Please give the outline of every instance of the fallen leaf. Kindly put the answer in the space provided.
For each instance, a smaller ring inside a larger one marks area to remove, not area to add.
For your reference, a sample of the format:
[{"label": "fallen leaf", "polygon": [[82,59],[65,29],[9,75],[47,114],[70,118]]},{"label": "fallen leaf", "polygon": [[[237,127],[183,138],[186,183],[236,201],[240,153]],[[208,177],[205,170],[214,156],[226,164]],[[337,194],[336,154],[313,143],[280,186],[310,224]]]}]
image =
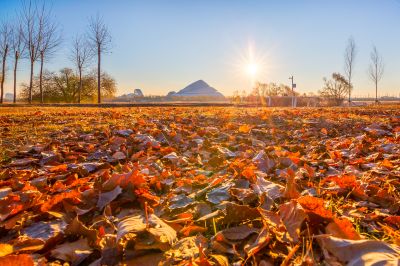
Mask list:
[{"label": "fallen leaf", "polygon": [[330,236],[331,237],[324,237],[317,239],[323,249],[328,251],[343,263],[354,266],[359,265],[391,265],[396,266],[400,264],[400,249],[381,241],[371,240],[350,240],[338,238]]},{"label": "fallen leaf", "polygon": [[296,202],[296,201],[293,200],[291,201],[281,205],[279,208],[279,213],[282,220],[287,230],[291,240],[295,243],[299,242],[299,236],[301,227],[307,216],[301,205]]},{"label": "fallen leaf", "polygon": [[108,204],[118,197],[118,195],[120,195],[122,191],[121,187],[117,186],[111,191],[103,193],[100,194],[97,202],[97,206],[100,210],[104,208],[104,206]]},{"label": "fallen leaf", "polygon": [[207,228],[195,225],[188,225],[181,229],[180,232],[183,236],[189,236],[194,234],[206,232],[207,230]]},{"label": "fallen leaf", "polygon": [[170,200],[170,204],[168,208],[171,210],[175,210],[185,208],[189,206],[194,202],[193,199],[183,194],[181,194],[174,197]]},{"label": "fallen leaf", "polygon": [[229,199],[230,197],[230,195],[228,191],[229,190],[229,186],[224,186],[222,187],[216,188],[207,193],[206,198],[209,202],[214,204],[218,204]]},{"label": "fallen leaf", "polygon": [[250,235],[259,231],[258,229],[249,227],[248,225],[240,225],[240,226],[228,228],[229,229],[225,229],[219,232],[220,233],[228,240],[234,241],[241,240],[245,239],[246,238]]},{"label": "fallen leaf", "polygon": [[353,225],[348,219],[344,218],[334,218],[332,222],[329,223],[326,227],[326,233],[330,234],[335,237],[346,239],[354,240],[358,240],[362,238],[360,236],[354,228]]},{"label": "fallen leaf", "polygon": [[248,257],[252,257],[253,256],[257,253],[269,243],[271,239],[270,234],[268,228],[264,227],[259,234],[257,238],[253,243],[248,246],[247,245],[244,249],[246,252]]},{"label": "fallen leaf", "polygon": [[17,167],[30,165],[30,164],[38,162],[38,159],[30,158],[22,158],[24,159],[19,159],[15,160],[8,165],[11,167]]},{"label": "fallen leaf", "polygon": [[130,266],[150,266],[159,265],[163,258],[163,253],[159,252],[155,253],[156,252],[153,252],[140,256],[132,258],[129,258],[124,261],[124,264]]},{"label": "fallen leaf", "polygon": [[173,245],[170,250],[166,251],[164,254],[164,258],[161,265],[172,265],[182,261],[185,261],[199,257],[200,253],[199,247],[202,246],[204,249],[207,245],[207,240],[200,235],[197,236],[187,237],[180,240]]},{"label": "fallen leaf", "polygon": [[285,189],[283,195],[286,198],[291,199],[295,199],[299,197],[300,195],[300,194],[296,186],[295,177],[294,173],[289,173],[287,179],[287,181]]},{"label": "fallen leaf", "polygon": [[31,239],[39,240],[45,243],[51,239],[56,237],[63,233],[67,225],[63,220],[52,220],[54,221],[44,222],[39,222],[35,223],[28,227],[23,230],[22,230],[21,234],[26,236]]},{"label": "fallen leaf", "polygon": [[176,231],[163,221],[154,214],[149,214],[147,224],[145,215],[141,213],[136,214],[124,217],[117,225],[117,242],[126,235],[132,233],[140,233],[145,231],[149,233],[156,238],[156,240],[163,244],[171,245],[176,242],[177,238]]},{"label": "fallen leaf", "polygon": [[0,243],[0,257],[4,257],[5,256],[13,253],[14,251],[14,249],[12,245]]},{"label": "fallen leaf", "polygon": [[49,169],[49,172],[53,172],[51,173],[58,172],[66,172],[68,169],[68,165],[66,164],[59,164],[61,165],[54,166]]},{"label": "fallen leaf", "polygon": [[97,243],[99,239],[98,232],[94,229],[90,229],[86,226],[79,220],[78,216],[76,216],[72,221],[70,224],[68,224],[65,230],[65,234],[79,236],[83,236],[89,240],[91,244],[93,244]]},{"label": "fallen leaf", "polygon": [[239,128],[239,132],[242,133],[249,133],[251,129],[251,128],[250,126],[245,124],[246,125],[241,125]]},{"label": "fallen leaf", "polygon": [[74,242],[67,242],[63,244],[57,246],[53,249],[51,251],[51,256],[55,258],[60,259],[64,261],[69,262],[73,265],[78,265],[93,252],[93,251],[88,244],[88,242],[86,239],[82,238]]},{"label": "fallen leaf", "polygon": [[211,259],[215,260],[217,264],[215,265],[222,266],[229,266],[229,261],[227,257],[219,254],[212,254],[210,255]]},{"label": "fallen leaf", "polygon": [[115,189],[118,185],[122,188],[126,188],[129,184],[131,184],[136,187],[139,187],[146,183],[146,181],[141,173],[137,170],[134,170],[129,172],[120,174],[114,173],[107,181],[103,183],[103,189],[109,191]]},{"label": "fallen leaf", "polygon": [[33,258],[29,255],[25,254],[20,254],[18,255],[9,255],[4,257],[0,257],[0,265],[3,266],[34,266],[34,262]]},{"label": "fallen leaf", "polygon": [[331,221],[333,217],[333,216],[332,212],[326,209],[324,205],[325,205],[325,203],[323,199],[314,197],[312,196],[303,196],[299,198],[298,197],[297,201],[304,209],[308,215],[309,219],[312,223],[319,223],[323,221]]},{"label": "fallen leaf", "polygon": [[261,177],[257,177],[256,180],[255,184],[252,185],[253,190],[260,196],[264,193],[273,200],[275,200],[283,196],[282,192],[284,189],[284,187],[280,185],[270,181],[266,180],[265,179]]},{"label": "fallen leaf", "polygon": [[122,151],[118,151],[116,152],[112,155],[112,159],[113,158],[117,160],[125,160],[126,158],[126,157],[125,153],[121,152]]}]

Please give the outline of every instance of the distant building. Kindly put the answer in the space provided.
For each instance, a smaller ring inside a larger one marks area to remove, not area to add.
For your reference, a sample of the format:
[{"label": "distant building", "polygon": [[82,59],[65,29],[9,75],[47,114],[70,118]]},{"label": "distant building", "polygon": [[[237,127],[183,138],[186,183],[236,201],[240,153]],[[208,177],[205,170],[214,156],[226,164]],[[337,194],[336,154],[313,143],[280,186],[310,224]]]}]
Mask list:
[{"label": "distant building", "polygon": [[144,95],[141,89],[135,89],[133,93],[124,94],[120,96],[116,97],[115,97],[113,101],[131,102],[133,101],[142,100],[144,97]]},{"label": "distant building", "polygon": [[167,97],[171,97],[175,95],[177,93],[174,91],[170,91],[167,95]]},{"label": "distant building", "polygon": [[133,97],[144,97],[144,95],[142,91],[140,90],[142,89],[135,89],[133,95]]},{"label": "distant building", "polygon": [[13,101],[14,95],[13,93],[5,93],[4,98],[5,101]]}]

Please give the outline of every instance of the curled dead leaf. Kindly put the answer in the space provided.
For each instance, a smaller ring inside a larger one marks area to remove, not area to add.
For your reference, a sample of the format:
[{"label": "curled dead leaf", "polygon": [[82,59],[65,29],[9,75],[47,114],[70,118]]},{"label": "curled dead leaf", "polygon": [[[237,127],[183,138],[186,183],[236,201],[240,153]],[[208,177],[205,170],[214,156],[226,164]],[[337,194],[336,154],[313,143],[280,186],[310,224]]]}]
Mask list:
[{"label": "curled dead leaf", "polygon": [[321,248],[325,249],[343,263],[354,266],[359,265],[381,265],[396,266],[400,264],[400,250],[398,247],[392,246],[382,241],[370,240],[351,240],[338,238],[330,236],[328,237],[318,238],[318,242],[321,246]]}]

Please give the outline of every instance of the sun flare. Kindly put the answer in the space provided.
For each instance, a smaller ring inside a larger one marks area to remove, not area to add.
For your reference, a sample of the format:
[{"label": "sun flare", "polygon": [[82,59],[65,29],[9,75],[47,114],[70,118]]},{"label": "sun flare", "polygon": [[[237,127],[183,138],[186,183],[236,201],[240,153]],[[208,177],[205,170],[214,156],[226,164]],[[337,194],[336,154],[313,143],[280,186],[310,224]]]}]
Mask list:
[{"label": "sun flare", "polygon": [[256,75],[259,69],[259,66],[255,63],[250,63],[246,65],[245,70],[248,75],[252,78],[254,78]]},{"label": "sun flare", "polygon": [[265,82],[269,77],[271,68],[275,65],[272,57],[271,59],[270,53],[256,48],[255,44],[251,40],[246,47],[237,47],[237,55],[231,58],[236,58],[232,65],[234,66],[235,76],[242,86],[246,87],[246,89],[253,89],[255,84],[258,82]]}]

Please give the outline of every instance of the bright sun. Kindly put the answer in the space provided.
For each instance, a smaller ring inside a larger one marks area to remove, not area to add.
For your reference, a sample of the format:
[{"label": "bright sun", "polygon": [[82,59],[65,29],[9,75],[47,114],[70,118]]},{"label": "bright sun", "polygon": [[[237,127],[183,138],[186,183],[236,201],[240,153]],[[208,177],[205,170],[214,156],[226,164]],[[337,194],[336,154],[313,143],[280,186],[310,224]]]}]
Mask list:
[{"label": "bright sun", "polygon": [[251,77],[254,78],[256,75],[258,71],[258,65],[254,63],[251,63],[247,64],[245,69],[247,74]]},{"label": "bright sun", "polygon": [[267,55],[263,53],[260,53],[256,51],[253,44],[249,42],[247,49],[243,49],[239,52],[239,56],[236,56],[237,60],[234,64],[236,68],[237,75],[242,82],[246,82],[247,86],[253,87],[258,81],[263,81],[259,79],[265,78],[268,74],[269,65],[265,64],[268,62],[268,64],[272,61],[267,59]]}]

